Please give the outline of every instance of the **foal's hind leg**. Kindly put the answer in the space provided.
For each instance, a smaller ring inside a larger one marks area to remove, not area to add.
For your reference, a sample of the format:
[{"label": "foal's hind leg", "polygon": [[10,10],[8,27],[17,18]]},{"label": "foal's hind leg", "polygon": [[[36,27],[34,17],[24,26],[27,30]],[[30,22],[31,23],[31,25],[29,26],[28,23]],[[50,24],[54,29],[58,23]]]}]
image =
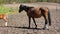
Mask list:
[{"label": "foal's hind leg", "polygon": [[7,26],[7,17],[4,17],[3,19],[6,23],[5,22],[5,26]]},{"label": "foal's hind leg", "polygon": [[37,28],[37,26],[34,18],[32,18],[36,27],[34,28]]},{"label": "foal's hind leg", "polygon": [[48,20],[48,16],[46,15],[48,14],[44,15],[43,16],[45,20],[45,24],[43,29],[47,29],[46,28],[48,29],[48,24],[47,26]]}]

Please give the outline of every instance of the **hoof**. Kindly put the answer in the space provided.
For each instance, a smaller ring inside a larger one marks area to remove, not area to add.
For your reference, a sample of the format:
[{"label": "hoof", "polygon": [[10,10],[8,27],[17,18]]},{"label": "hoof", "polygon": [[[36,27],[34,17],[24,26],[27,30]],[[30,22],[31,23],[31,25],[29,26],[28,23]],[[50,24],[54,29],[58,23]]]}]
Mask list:
[{"label": "hoof", "polygon": [[27,28],[30,29],[30,27]]},{"label": "hoof", "polygon": [[45,26],[44,26],[43,30],[48,30],[49,28],[49,26],[47,25]]},{"label": "hoof", "polygon": [[7,22],[6,21],[5,26],[7,26]]},{"label": "hoof", "polygon": [[44,30],[50,30],[47,28],[41,28]]},{"label": "hoof", "polygon": [[37,29],[37,24],[35,28]]},{"label": "hoof", "polygon": [[37,27],[34,28],[37,29]]},{"label": "hoof", "polygon": [[46,28],[41,28],[44,30],[46,30]]}]

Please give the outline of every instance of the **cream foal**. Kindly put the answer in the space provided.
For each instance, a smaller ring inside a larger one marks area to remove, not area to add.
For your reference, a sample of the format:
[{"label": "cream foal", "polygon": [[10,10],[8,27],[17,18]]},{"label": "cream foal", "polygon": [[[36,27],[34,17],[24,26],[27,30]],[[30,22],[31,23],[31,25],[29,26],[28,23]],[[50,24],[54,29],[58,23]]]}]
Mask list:
[{"label": "cream foal", "polygon": [[5,26],[7,26],[7,14],[0,14],[0,19],[3,19],[5,22]]}]

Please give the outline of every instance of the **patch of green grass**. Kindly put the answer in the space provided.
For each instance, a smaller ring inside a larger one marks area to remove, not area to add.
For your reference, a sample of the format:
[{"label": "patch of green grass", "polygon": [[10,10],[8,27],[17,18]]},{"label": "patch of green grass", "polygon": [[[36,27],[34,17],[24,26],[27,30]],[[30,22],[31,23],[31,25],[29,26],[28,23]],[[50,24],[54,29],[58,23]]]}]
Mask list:
[{"label": "patch of green grass", "polygon": [[10,13],[10,8],[6,7],[8,6],[0,5],[0,14],[5,13]]},{"label": "patch of green grass", "polygon": [[7,14],[5,13],[10,14],[17,14],[18,12],[18,8],[13,8],[12,6],[12,8],[2,5],[0,5],[0,14]]},{"label": "patch of green grass", "polygon": [[18,12],[18,8],[14,7],[16,8],[10,8],[10,13],[8,14],[17,14]]}]

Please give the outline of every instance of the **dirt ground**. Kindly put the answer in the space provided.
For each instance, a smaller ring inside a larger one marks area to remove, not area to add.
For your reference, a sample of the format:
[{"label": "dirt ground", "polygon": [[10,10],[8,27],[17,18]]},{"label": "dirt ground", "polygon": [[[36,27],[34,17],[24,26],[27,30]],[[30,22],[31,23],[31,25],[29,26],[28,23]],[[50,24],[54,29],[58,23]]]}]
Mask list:
[{"label": "dirt ground", "polygon": [[[8,27],[5,27],[4,24],[5,24],[3,20],[0,20],[0,34],[60,34],[60,5],[59,4],[51,3],[26,3],[25,5],[33,6],[38,7],[45,6],[49,8],[50,9],[51,17],[52,24],[49,28],[49,30],[42,30],[41,28],[45,27],[44,26],[44,22],[45,22],[43,17],[39,18],[37,18],[35,19],[38,27],[38,29],[34,29],[35,26],[32,20],[31,24],[31,28],[29,29],[28,30],[29,21],[28,23],[28,18],[26,14],[27,13],[23,11],[23,12],[16,14],[9,14],[8,17]],[[19,7],[19,4],[8,4],[4,6],[13,7]],[[22,4],[24,4],[23,2]]]}]

